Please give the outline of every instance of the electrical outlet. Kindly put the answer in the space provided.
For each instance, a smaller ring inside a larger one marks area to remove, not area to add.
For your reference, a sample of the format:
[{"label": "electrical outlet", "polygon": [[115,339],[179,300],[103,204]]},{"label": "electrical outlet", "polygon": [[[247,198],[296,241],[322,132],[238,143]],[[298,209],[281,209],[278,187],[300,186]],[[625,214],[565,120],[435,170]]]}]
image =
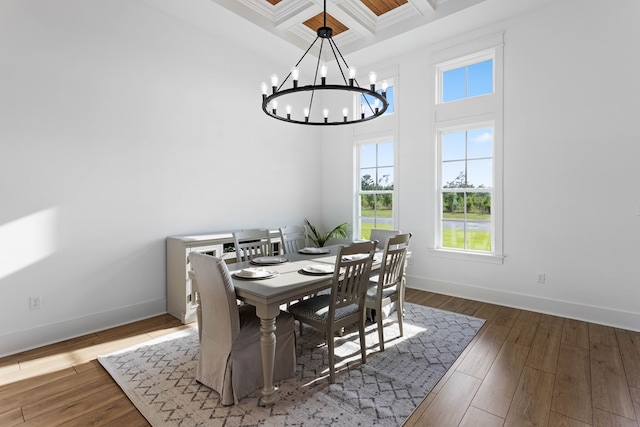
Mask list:
[{"label": "electrical outlet", "polygon": [[546,279],[545,273],[541,272],[538,272],[537,275],[537,283],[545,283]]},{"label": "electrical outlet", "polygon": [[29,306],[30,310],[37,310],[41,308],[42,304],[42,300],[40,296],[29,297]]}]

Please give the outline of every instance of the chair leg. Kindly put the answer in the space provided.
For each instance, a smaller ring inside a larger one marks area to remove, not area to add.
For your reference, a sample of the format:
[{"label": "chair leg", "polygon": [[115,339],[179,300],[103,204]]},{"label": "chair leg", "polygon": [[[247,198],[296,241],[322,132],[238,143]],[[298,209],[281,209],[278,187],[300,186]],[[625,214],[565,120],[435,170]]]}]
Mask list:
[{"label": "chair leg", "polygon": [[363,312],[359,325],[359,335],[361,351],[361,356],[362,364],[366,364],[366,347],[365,326],[365,322],[366,314],[367,313]]},{"label": "chair leg", "polygon": [[399,336],[402,337],[403,335],[403,318],[404,310],[403,305],[402,298],[398,298],[396,302],[396,309],[398,321],[399,329]]},{"label": "chair leg", "polygon": [[327,338],[326,336],[328,346],[329,358],[329,366],[330,370],[329,381],[331,384],[335,383],[335,353],[334,348],[335,346],[333,334],[333,331],[328,331]]},{"label": "chair leg", "polygon": [[383,322],[382,319],[382,310],[381,306],[377,308],[377,317],[376,315],[377,326],[379,338],[379,343],[380,351],[385,351],[384,344]]}]

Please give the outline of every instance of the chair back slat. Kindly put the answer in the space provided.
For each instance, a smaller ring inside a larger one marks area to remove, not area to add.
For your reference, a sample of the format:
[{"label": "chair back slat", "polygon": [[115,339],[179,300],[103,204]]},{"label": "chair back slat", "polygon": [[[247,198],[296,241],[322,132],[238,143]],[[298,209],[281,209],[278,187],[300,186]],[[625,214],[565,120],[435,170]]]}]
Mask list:
[{"label": "chair back slat", "polygon": [[378,283],[383,286],[378,286],[378,293],[381,294],[384,288],[396,286],[403,280],[407,254],[411,237],[411,233],[406,234],[400,234],[388,240],[384,250],[381,269]]},{"label": "chair back slat", "polygon": [[237,262],[249,261],[257,257],[270,255],[271,251],[271,242],[269,232],[267,229],[252,229],[233,232],[234,242]]},{"label": "chair back slat", "polygon": [[307,246],[307,234],[306,227],[301,225],[292,225],[288,226],[285,226],[279,229],[283,250],[285,254],[295,253]]},{"label": "chair back slat", "polygon": [[363,304],[366,293],[374,255],[376,242],[359,242],[340,249],[336,261],[332,291],[333,298],[331,300],[330,313],[330,317],[334,314],[336,309],[356,304]]}]

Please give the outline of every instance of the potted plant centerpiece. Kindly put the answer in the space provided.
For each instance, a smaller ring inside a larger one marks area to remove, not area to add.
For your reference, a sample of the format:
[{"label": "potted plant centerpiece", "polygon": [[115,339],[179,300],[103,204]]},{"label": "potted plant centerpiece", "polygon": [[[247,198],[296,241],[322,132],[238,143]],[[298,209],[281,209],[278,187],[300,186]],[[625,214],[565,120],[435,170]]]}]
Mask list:
[{"label": "potted plant centerpiece", "polygon": [[321,233],[309,220],[305,218],[304,222],[310,232],[308,235],[309,238],[313,243],[316,247],[322,247],[326,244],[329,239],[333,237],[346,239],[348,236],[348,224],[349,223],[345,222],[337,226],[329,232],[325,233]]}]

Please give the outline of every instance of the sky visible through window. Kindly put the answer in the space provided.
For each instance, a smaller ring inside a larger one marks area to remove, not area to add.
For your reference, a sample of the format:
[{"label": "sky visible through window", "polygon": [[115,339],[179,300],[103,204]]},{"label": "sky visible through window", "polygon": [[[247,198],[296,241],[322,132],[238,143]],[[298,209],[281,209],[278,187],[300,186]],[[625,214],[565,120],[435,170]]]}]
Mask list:
[{"label": "sky visible through window", "polygon": [[442,85],[443,89],[442,98],[442,102],[448,102],[481,95],[488,94],[493,92],[493,59],[480,62],[443,72],[443,80]]},{"label": "sky visible through window", "polygon": [[442,186],[455,181],[462,171],[466,176],[466,183],[471,185],[475,188],[481,187],[489,188],[493,187],[492,176],[493,134],[493,128],[483,128],[464,131],[442,133]]}]

